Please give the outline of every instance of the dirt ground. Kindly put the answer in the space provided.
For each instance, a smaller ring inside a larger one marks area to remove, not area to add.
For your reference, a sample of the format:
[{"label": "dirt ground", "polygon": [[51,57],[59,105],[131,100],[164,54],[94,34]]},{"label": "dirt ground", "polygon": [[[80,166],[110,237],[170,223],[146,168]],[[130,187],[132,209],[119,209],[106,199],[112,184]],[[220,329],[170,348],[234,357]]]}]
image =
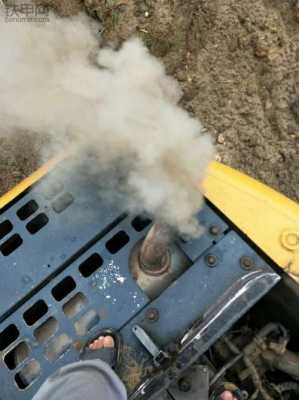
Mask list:
[{"label": "dirt ground", "polygon": [[[94,0],[75,0],[41,0],[52,5],[60,15],[67,16],[84,9],[102,21],[103,29],[103,44],[111,43],[117,45],[133,34],[141,36],[153,54],[163,60],[169,72],[179,80],[184,90],[182,105],[191,113],[197,116],[214,137],[217,144],[218,159],[257,178],[294,199],[299,201],[299,1],[295,0]],[[17,139],[0,139],[0,193],[6,191],[22,178],[34,170],[39,163],[39,150],[43,139],[25,133]]]}]

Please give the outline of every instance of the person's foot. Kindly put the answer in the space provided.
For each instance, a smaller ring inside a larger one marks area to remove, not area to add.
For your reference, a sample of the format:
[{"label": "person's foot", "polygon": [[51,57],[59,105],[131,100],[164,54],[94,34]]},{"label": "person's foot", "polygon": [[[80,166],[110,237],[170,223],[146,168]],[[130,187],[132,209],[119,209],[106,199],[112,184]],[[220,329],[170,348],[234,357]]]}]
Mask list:
[{"label": "person's foot", "polygon": [[[96,339],[89,345],[89,349],[92,350],[98,350],[102,348],[114,348],[115,345],[113,337],[109,336],[100,336],[100,337]],[[220,400],[237,400],[230,391],[226,390],[220,395]]]},{"label": "person's foot", "polygon": [[230,391],[226,390],[220,395],[220,399],[223,400],[237,400]]},{"label": "person's foot", "polygon": [[[100,337],[96,339],[89,345],[89,349],[92,350],[98,350],[102,348],[114,348],[115,345],[113,337],[109,336],[100,336]],[[225,398],[224,400],[226,400]]]},{"label": "person's foot", "polygon": [[116,369],[118,368],[121,360],[122,348],[122,340],[120,334],[110,329],[104,329],[97,334],[99,335],[87,342],[81,351],[79,356],[81,361],[100,360],[108,364],[111,368]]}]

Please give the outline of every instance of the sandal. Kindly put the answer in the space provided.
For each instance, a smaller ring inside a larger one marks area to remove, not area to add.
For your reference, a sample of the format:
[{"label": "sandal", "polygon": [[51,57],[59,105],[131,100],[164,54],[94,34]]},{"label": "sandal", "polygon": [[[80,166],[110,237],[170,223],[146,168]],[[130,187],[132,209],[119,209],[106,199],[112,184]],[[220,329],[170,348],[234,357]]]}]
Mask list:
[{"label": "sandal", "polygon": [[[101,330],[98,334],[87,342],[84,347],[80,354],[80,361],[96,360],[100,359],[108,364],[111,368],[116,369],[120,363],[120,359],[122,348],[122,342],[121,337],[116,331],[108,329],[104,329],[106,330]],[[90,344],[98,338],[101,336],[105,337],[110,335],[114,341],[114,347],[104,347],[100,349],[92,350],[89,347]]]},{"label": "sandal", "polygon": [[238,387],[233,384],[229,383],[222,383],[213,391],[209,398],[209,400],[220,400],[222,399],[222,395],[225,391],[229,391],[236,400],[240,400],[244,397],[242,397],[242,393]]}]

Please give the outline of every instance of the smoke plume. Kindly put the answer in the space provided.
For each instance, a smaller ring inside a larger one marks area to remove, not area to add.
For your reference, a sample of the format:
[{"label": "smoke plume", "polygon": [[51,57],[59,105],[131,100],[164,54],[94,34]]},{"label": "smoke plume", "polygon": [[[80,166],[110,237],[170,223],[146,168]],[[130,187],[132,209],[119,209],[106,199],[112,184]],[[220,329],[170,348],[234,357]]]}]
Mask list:
[{"label": "smoke plume", "polygon": [[[139,39],[133,38],[124,43],[119,50],[108,48],[101,49],[91,21],[85,15],[63,20],[51,14],[48,23],[8,23],[1,19],[0,26],[0,78],[1,82],[0,101],[0,118],[2,134],[14,134],[19,128],[50,135],[53,146],[58,145],[64,149],[73,148],[80,153],[92,149],[97,161],[92,167],[110,174],[110,182],[117,182],[118,170],[125,178],[122,189],[117,185],[113,188],[116,199],[120,196],[129,210],[134,212],[144,210],[160,220],[169,224],[184,234],[193,235],[199,230],[194,216],[201,204],[202,198],[199,187],[213,152],[210,137],[204,134],[200,122],[190,116],[177,105],[182,93],[176,81],[167,75],[162,64],[150,54]],[[116,163],[123,167],[115,168]]]}]

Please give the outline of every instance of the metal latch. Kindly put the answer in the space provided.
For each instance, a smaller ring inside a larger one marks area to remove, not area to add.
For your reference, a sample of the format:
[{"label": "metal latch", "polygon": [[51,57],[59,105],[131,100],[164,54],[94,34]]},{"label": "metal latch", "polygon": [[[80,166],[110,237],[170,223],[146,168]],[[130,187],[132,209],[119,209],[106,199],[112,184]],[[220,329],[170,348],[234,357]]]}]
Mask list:
[{"label": "metal latch", "polygon": [[152,355],[153,359],[155,365],[159,367],[162,364],[167,360],[169,359],[169,357],[168,353],[158,348],[156,344],[146,332],[143,328],[138,325],[134,325],[132,329],[132,330],[134,334],[140,342],[151,355]]}]

